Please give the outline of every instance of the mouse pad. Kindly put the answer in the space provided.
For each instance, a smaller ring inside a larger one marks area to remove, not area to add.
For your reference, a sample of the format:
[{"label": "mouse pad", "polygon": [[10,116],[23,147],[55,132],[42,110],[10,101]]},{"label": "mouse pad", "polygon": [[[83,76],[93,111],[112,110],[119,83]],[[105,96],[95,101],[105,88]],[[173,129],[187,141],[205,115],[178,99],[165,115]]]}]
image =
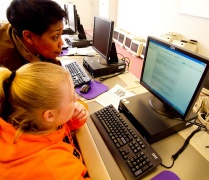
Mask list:
[{"label": "mouse pad", "polygon": [[170,171],[166,170],[164,171],[163,171],[151,179],[152,180],[180,180],[180,178],[174,173]]},{"label": "mouse pad", "polygon": [[92,79],[89,83],[89,84],[91,87],[91,89],[86,93],[84,93],[80,92],[80,88],[83,86],[79,86],[75,88],[75,91],[80,95],[86,99],[92,99],[101,94],[105,92],[109,89],[107,86],[100,82],[93,80]]}]

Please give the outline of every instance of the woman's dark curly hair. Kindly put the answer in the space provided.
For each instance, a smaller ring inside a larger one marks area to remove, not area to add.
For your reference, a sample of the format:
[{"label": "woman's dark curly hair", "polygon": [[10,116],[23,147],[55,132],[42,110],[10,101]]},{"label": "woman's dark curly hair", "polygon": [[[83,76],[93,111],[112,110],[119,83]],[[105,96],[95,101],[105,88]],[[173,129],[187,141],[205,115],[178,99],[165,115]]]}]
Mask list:
[{"label": "woman's dark curly hair", "polygon": [[51,25],[63,20],[63,19],[68,17],[65,11],[61,8],[59,4],[54,1],[50,0],[13,0],[7,10],[7,18],[10,23],[14,28],[16,33],[20,38],[22,35],[23,30],[28,30],[38,35],[41,35],[45,33]]}]

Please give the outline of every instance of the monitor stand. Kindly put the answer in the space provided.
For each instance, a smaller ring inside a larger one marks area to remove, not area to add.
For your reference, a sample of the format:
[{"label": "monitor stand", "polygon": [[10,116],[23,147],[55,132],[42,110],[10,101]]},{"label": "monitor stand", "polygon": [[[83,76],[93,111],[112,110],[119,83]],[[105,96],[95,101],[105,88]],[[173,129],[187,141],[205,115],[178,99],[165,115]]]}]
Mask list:
[{"label": "monitor stand", "polygon": [[119,62],[117,54],[116,45],[115,47],[115,42],[113,41],[111,45],[110,53],[109,58],[109,60],[108,61],[102,57],[99,58],[98,61],[100,64],[105,65],[113,65],[118,63]]},{"label": "monitor stand", "polygon": [[76,33],[70,28],[65,28],[64,27],[63,32],[62,34],[73,35]]},{"label": "monitor stand", "polygon": [[146,93],[145,93],[134,96],[124,99],[121,100],[119,104],[119,111],[125,115],[132,124],[133,124],[149,143],[153,143],[167,137],[184,129],[191,126],[195,120],[197,116],[195,113],[191,112],[188,118],[189,119],[183,120],[179,118],[170,118],[160,114],[154,110],[153,109],[149,104],[149,100],[152,95],[148,92]]},{"label": "monitor stand", "polygon": [[168,105],[164,104],[155,97],[153,96],[151,96],[149,100],[149,103],[153,110],[160,114],[164,116],[166,116],[173,119],[174,118],[180,118],[180,115],[176,114],[178,113],[176,112],[171,108]]}]

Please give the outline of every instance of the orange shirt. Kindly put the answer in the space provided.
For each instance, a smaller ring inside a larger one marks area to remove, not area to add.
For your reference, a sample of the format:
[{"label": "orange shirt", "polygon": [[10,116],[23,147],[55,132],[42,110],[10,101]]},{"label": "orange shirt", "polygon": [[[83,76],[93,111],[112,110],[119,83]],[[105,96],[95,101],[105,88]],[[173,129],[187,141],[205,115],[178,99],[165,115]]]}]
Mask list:
[{"label": "orange shirt", "polygon": [[[70,134],[70,125],[66,124],[60,129],[50,134],[44,135],[36,135],[23,133],[15,140],[14,140],[16,129],[10,124],[6,122],[0,117],[0,145],[1,149],[0,162],[0,179],[14,180],[23,180],[25,179],[30,180],[34,179],[47,180],[73,180],[90,179],[88,178],[84,178],[87,172],[85,165],[83,164],[83,160],[81,154],[75,147],[73,143],[72,138],[69,134]],[[66,136],[69,136],[70,143],[63,142],[63,138]]]}]

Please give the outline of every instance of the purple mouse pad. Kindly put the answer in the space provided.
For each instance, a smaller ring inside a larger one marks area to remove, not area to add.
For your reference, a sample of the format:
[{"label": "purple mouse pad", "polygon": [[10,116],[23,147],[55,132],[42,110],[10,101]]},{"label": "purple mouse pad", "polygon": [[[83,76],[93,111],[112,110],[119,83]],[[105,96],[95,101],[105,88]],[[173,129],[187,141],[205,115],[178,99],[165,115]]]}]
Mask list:
[{"label": "purple mouse pad", "polygon": [[59,56],[67,56],[68,55],[68,51],[70,50],[66,49],[62,49],[62,50]]},{"label": "purple mouse pad", "polygon": [[180,180],[180,178],[174,173],[170,171],[166,170],[164,171],[163,171],[151,179],[152,180]]},{"label": "purple mouse pad", "polygon": [[80,95],[86,99],[92,99],[101,94],[105,92],[109,89],[107,86],[100,82],[93,80],[92,80],[87,84],[89,84],[91,88],[89,90],[87,93],[84,93],[80,92],[80,88],[83,86],[79,86],[75,88],[75,91]]}]

